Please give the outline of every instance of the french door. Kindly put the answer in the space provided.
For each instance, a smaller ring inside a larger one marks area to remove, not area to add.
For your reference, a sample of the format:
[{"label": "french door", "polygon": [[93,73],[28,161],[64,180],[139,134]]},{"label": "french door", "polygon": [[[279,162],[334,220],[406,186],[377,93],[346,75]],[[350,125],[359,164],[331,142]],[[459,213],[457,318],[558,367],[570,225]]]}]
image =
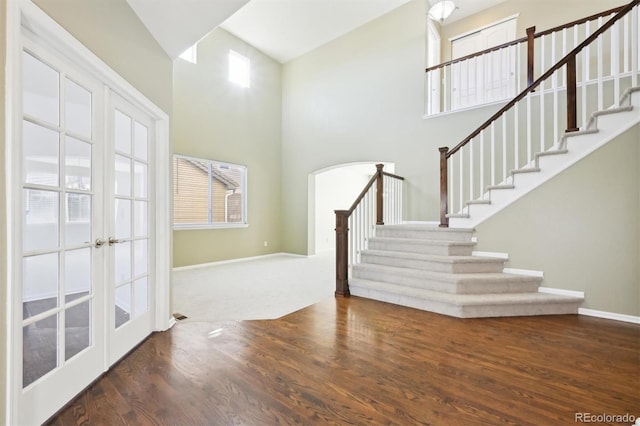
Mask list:
[{"label": "french door", "polygon": [[16,217],[21,218],[16,246],[21,264],[16,285],[14,325],[14,365],[23,367],[14,371],[18,424],[39,424],[47,419],[152,331],[155,297],[152,259],[155,245],[150,214],[153,208],[151,181],[154,136],[152,119],[82,71],[26,39],[21,57],[22,83],[22,118],[16,149],[21,174],[16,191]]}]

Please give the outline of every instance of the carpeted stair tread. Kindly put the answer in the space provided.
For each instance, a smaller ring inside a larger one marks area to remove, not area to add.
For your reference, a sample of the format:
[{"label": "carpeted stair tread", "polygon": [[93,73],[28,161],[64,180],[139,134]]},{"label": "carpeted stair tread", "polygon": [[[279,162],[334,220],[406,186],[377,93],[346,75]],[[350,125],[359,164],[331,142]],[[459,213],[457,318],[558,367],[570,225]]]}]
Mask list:
[{"label": "carpeted stair tread", "polygon": [[480,294],[452,294],[385,283],[368,280],[352,279],[350,285],[354,290],[359,287],[372,289],[384,292],[441,302],[454,305],[501,305],[531,303],[540,303],[545,304],[582,302],[582,298],[537,292],[523,293],[502,293]]},{"label": "carpeted stair tread", "polygon": [[370,270],[379,273],[386,273],[409,276],[417,278],[430,279],[440,281],[461,283],[476,282],[483,282],[492,283],[498,281],[505,281],[526,283],[533,282],[542,282],[542,278],[534,276],[524,275],[510,274],[502,272],[492,273],[464,273],[464,274],[444,272],[439,272],[400,267],[372,264],[361,264],[354,265],[354,271],[363,270]]}]

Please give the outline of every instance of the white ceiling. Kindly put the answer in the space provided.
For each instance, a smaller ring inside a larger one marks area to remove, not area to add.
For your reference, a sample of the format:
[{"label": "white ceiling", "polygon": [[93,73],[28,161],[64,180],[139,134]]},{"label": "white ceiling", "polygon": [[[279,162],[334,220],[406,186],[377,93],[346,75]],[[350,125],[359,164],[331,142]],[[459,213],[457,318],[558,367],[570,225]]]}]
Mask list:
[{"label": "white ceiling", "polygon": [[128,3],[160,45],[170,57],[174,59],[224,21],[250,0],[127,0]]},{"label": "white ceiling", "polygon": [[[174,59],[187,48],[194,44],[217,26],[221,27],[280,62],[285,63],[314,49],[412,0],[214,0],[126,0],[170,57]],[[450,23],[507,0],[454,0],[458,8],[444,24]]]}]

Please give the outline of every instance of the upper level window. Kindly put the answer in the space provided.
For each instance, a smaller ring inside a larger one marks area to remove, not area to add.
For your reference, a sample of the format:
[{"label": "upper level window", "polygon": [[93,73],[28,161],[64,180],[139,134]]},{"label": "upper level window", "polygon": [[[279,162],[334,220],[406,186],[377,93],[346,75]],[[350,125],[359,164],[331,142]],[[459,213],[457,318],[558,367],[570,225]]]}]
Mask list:
[{"label": "upper level window", "polygon": [[179,57],[182,59],[194,64],[197,64],[197,43],[196,43],[184,51]]},{"label": "upper level window", "polygon": [[246,88],[250,87],[250,60],[246,57],[230,49],[229,54],[229,80],[234,83]]},{"label": "upper level window", "polygon": [[245,166],[204,159],[178,155],[174,155],[173,162],[173,189],[174,211],[174,226],[186,228],[246,226],[247,222],[246,204],[247,170]]}]

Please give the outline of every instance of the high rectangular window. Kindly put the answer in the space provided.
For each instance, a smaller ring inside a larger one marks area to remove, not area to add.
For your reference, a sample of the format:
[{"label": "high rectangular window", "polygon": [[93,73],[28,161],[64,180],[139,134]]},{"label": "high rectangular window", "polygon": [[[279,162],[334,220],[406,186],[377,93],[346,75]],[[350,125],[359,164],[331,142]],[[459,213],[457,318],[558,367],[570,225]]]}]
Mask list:
[{"label": "high rectangular window", "polygon": [[174,211],[174,226],[179,228],[206,227],[226,227],[243,226],[247,224],[246,204],[247,168],[241,165],[179,155],[175,155],[173,159],[173,189]]},{"label": "high rectangular window", "polygon": [[242,87],[246,88],[250,87],[250,60],[244,56],[230,49],[229,54],[229,80],[234,83]]}]

